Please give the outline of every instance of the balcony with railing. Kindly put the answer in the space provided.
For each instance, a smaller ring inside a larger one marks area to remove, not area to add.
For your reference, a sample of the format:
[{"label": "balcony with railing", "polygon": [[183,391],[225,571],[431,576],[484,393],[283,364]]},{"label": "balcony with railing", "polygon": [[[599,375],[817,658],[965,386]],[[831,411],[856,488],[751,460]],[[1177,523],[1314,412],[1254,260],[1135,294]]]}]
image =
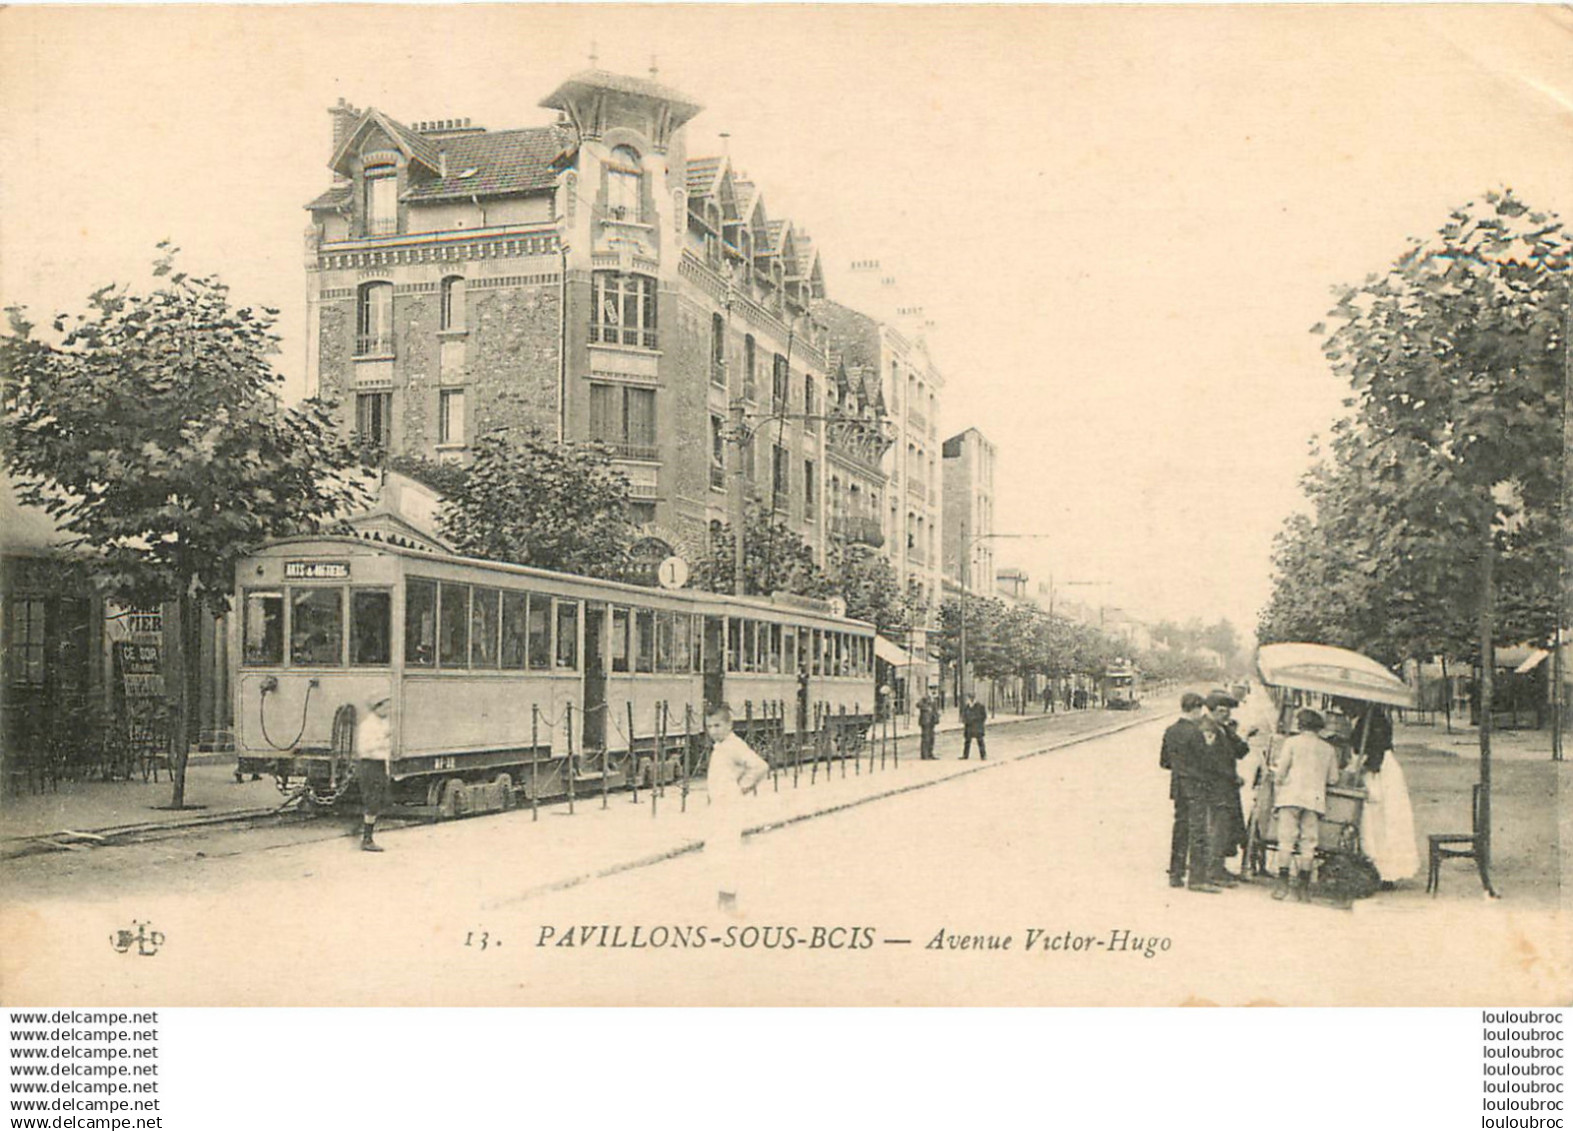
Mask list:
[{"label": "balcony with railing", "polygon": [[882,528],[878,519],[861,516],[835,515],[830,519],[830,535],[850,544],[861,544],[876,548],[883,545],[884,539]]},{"label": "balcony with railing", "polygon": [[371,332],[357,334],[356,338],[355,357],[382,357],[391,356],[393,352],[393,339],[391,330],[380,330]]},{"label": "balcony with railing", "polygon": [[611,451],[612,458],[622,460],[641,462],[658,462],[658,450],[654,444],[633,443],[621,440],[609,441],[598,441],[604,443]]}]

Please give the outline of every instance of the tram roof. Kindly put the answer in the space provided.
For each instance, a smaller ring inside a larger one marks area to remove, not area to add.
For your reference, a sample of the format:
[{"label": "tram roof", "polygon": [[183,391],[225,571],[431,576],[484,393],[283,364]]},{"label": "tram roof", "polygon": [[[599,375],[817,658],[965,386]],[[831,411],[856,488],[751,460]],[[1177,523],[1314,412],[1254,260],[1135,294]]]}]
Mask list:
[{"label": "tram roof", "polygon": [[262,556],[271,551],[312,544],[331,544],[379,551],[402,557],[484,569],[516,576],[591,586],[644,599],[656,595],[778,613],[789,613],[873,630],[875,626],[869,622],[770,598],[746,597],[687,588],[670,590],[549,570],[512,563],[427,550],[354,535],[333,534],[296,535],[268,542],[253,552],[252,556]]}]

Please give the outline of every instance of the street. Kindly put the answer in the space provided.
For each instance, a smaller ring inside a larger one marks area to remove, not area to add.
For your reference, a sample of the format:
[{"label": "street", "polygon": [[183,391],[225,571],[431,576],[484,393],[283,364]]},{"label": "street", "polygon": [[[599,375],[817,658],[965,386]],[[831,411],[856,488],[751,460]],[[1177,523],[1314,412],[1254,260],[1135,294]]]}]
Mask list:
[{"label": "street", "polygon": [[[942,760],[817,782],[762,787],[755,825],[789,822],[749,837],[739,918],[718,913],[704,853],[688,850],[703,834],[704,794],[693,794],[686,815],[669,789],[654,820],[625,795],[581,800],[573,817],[560,808],[390,830],[384,855],[366,856],[332,824],[244,831],[9,861],[1,952],[28,960],[2,959],[7,1000],[195,1004],[1098,1004],[1461,1004],[1563,1000],[1569,987],[1567,936],[1553,907],[1466,898],[1431,900],[1410,887],[1341,909],[1273,903],[1261,883],[1214,896],[1169,889],[1164,873],[1170,820],[1165,779],[1154,763],[1161,715],[1128,720],[1102,713],[996,730],[988,763],[958,764],[955,737],[941,743]],[[156,954],[119,953],[106,940],[136,923],[160,936]],[[1071,728],[1124,724],[1122,731],[1026,758]]]}]

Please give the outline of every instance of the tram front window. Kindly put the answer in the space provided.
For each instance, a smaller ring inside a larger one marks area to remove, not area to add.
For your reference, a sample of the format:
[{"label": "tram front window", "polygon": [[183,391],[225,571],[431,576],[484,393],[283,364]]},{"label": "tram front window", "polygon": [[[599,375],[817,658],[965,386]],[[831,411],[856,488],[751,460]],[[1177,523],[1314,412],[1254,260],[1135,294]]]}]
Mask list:
[{"label": "tram front window", "polygon": [[411,667],[430,667],[434,665],[436,653],[436,584],[430,581],[411,579],[406,582],[405,633],[405,665]]},{"label": "tram front window", "polygon": [[391,594],[383,590],[353,590],[351,597],[351,630],[350,639],[351,663],[357,665],[388,665],[391,659]]},{"label": "tram front window", "polygon": [[337,588],[323,589],[294,589],[291,604],[291,663],[304,666],[329,666],[343,663],[344,628],[343,619],[343,591]]},{"label": "tram front window", "polygon": [[244,634],[243,651],[245,663],[249,665],[277,665],[283,663],[283,593],[278,591],[247,591],[244,600]]}]

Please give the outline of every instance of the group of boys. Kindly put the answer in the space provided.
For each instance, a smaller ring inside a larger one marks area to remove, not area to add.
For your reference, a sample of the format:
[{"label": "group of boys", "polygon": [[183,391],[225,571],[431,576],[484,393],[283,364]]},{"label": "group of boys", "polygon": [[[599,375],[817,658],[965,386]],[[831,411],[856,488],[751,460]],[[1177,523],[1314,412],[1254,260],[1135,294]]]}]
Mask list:
[{"label": "group of boys", "polygon": [[1159,765],[1170,772],[1170,797],[1175,807],[1168,874],[1171,887],[1184,887],[1193,892],[1215,894],[1238,884],[1240,878],[1227,870],[1224,860],[1244,844],[1244,830],[1238,764],[1250,748],[1247,740],[1255,731],[1242,738],[1231,715],[1239,700],[1219,690],[1205,696],[1187,691],[1181,698],[1181,717],[1164,732]]}]

